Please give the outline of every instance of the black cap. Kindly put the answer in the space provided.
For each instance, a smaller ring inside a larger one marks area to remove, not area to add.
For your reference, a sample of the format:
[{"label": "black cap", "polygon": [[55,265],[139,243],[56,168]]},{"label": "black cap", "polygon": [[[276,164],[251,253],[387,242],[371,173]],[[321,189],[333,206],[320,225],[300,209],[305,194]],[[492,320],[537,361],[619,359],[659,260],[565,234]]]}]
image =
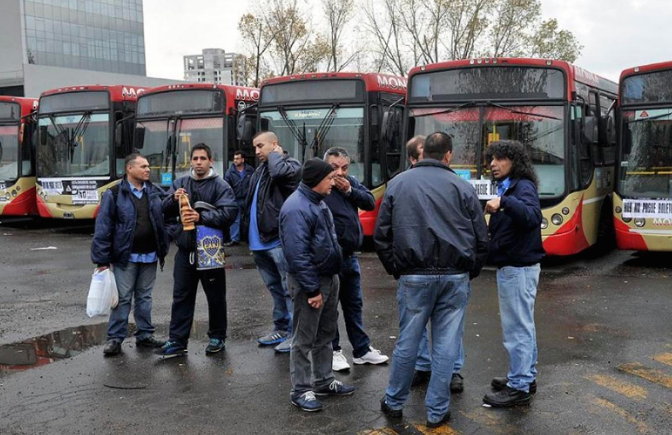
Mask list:
[{"label": "black cap", "polygon": [[316,186],[327,176],[334,170],[329,164],[318,158],[308,159],[303,165],[302,180],[304,184],[311,188]]}]

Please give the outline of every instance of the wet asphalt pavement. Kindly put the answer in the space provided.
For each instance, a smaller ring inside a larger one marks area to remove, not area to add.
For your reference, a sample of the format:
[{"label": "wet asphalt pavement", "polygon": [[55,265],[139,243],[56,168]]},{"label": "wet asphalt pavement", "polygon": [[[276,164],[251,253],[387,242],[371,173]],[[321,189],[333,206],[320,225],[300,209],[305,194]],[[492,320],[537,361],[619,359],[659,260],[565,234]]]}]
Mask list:
[{"label": "wet asphalt pavement", "polygon": [[[136,348],[133,339],[126,340],[120,357],[102,358],[102,348],[106,334],[106,319],[85,317],[86,296],[93,267],[89,259],[91,227],[73,227],[72,222],[57,225],[3,222],[0,226],[0,434],[331,434],[386,435],[397,434],[672,434],[672,289],[670,285],[672,255],[635,255],[631,252],[587,253],[568,259],[549,259],[543,263],[536,312],[539,353],[539,390],[530,407],[503,410],[483,408],[482,401],[492,377],[506,375],[507,361],[501,341],[494,270],[488,269],[473,283],[465,333],[465,391],[451,398],[451,423],[433,431],[425,428],[424,386],[412,391],[401,422],[387,420],[379,410],[379,401],[388,382],[389,366],[355,366],[348,372],[336,374],[337,378],[358,388],[353,397],[325,398],[325,411],[314,414],[303,413],[289,404],[289,357],[258,346],[255,340],[271,328],[271,300],[248,251],[242,246],[230,249],[227,272],[229,331],[226,352],[206,358],[207,310],[204,293],[200,291],[188,357],[162,361],[147,350]],[[367,251],[360,256],[365,298],[365,326],[373,346],[391,356],[398,330],[394,280],[386,275],[375,254]],[[153,319],[161,334],[167,334],[172,290],[172,254],[163,272],[159,272],[154,293]],[[341,321],[344,350],[352,366],[350,347]]]}]

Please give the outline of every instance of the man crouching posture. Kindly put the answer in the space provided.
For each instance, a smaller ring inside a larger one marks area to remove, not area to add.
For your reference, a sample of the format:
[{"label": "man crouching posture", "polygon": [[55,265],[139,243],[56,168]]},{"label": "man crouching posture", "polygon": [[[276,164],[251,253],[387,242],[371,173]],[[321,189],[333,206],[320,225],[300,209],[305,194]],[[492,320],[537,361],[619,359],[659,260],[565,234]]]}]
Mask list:
[{"label": "man crouching posture", "polygon": [[[310,159],[304,164],[302,178],[299,188],[286,200],[280,212],[280,236],[288,267],[288,289],[294,300],[293,323],[294,333],[290,357],[290,371],[292,387],[290,395],[292,404],[307,412],[319,411],[323,407],[315,396],[350,395],[355,389],[335,380],[332,368],[332,341],[336,334],[338,314],[337,310],[339,282],[338,274],[341,267],[342,257],[331,212],[323,200],[332,191],[334,172],[330,165],[319,159]],[[314,375],[315,383],[311,385],[311,374]],[[312,355],[312,372],[310,355]]]}]

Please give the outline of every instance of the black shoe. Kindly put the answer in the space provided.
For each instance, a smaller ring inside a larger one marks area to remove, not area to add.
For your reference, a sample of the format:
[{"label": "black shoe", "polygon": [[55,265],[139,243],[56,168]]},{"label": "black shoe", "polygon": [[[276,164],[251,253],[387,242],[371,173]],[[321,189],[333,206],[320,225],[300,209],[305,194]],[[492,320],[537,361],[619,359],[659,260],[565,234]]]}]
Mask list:
[{"label": "black shoe", "polygon": [[225,342],[223,339],[215,338],[211,338],[208,345],[205,350],[205,354],[208,355],[212,355],[221,351],[225,349]]},{"label": "black shoe", "polygon": [[122,343],[117,340],[108,340],[105,345],[103,351],[104,355],[107,356],[113,356],[118,355],[121,351],[121,344]]},{"label": "black shoe", "polygon": [[165,343],[165,340],[157,340],[154,336],[150,336],[148,337],[140,340],[136,340],[136,346],[139,347],[158,348],[162,347]]},{"label": "black shoe", "polygon": [[529,393],[511,388],[507,385],[500,391],[486,394],[483,399],[483,402],[494,407],[510,407],[520,405],[529,405],[533,396]]},{"label": "black shoe", "polygon": [[[508,382],[508,377],[494,377],[491,382],[491,387],[496,391],[500,391],[504,389]],[[535,379],[529,386],[529,390],[530,394],[536,394],[537,388],[537,384]]]},{"label": "black shoe", "polygon": [[421,385],[426,384],[429,382],[431,375],[431,371],[425,371],[415,370],[414,376],[411,385],[411,387],[415,387]]},{"label": "black shoe", "polygon": [[453,373],[452,376],[450,384],[450,392],[453,393],[461,393],[464,389],[463,377],[458,373]]},{"label": "black shoe", "polygon": [[399,409],[400,410],[395,410],[389,407],[389,406],[386,402],[386,401],[385,397],[383,397],[380,402],[381,402],[381,410],[387,417],[392,418],[399,419],[397,418],[402,418],[403,414],[403,410]]},{"label": "black shoe", "polygon": [[427,419],[426,426],[428,428],[437,428],[441,426],[447,422],[450,418],[451,414],[449,410],[443,417],[440,421],[436,422],[431,422]]},{"label": "black shoe", "polygon": [[223,244],[225,245],[223,246],[227,247],[231,247],[239,245],[239,241],[231,241]]}]

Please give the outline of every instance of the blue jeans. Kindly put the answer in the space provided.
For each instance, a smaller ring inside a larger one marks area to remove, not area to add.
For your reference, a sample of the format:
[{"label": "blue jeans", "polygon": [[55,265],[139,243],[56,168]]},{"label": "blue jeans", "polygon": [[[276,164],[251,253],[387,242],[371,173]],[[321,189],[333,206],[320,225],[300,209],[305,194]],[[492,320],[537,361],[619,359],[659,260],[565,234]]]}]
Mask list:
[{"label": "blue jeans", "polygon": [[[353,348],[353,357],[359,358],[366,354],[369,350],[370,341],[363,329],[363,322],[362,318],[363,306],[363,298],[361,284],[361,275],[360,266],[356,255],[352,255],[343,259],[342,267],[339,276],[340,283],[339,292],[339,297],[347,332],[348,338]],[[332,347],[334,351],[342,350],[339,344],[340,337],[337,328],[335,337],[332,343]]]},{"label": "blue jeans", "polygon": [[465,313],[470,291],[469,273],[451,275],[406,275],[399,278],[397,297],[400,316],[400,331],[393,354],[389,384],[386,393],[386,403],[393,409],[401,409],[408,397],[413,376],[420,342],[428,322],[431,318],[432,340],[431,376],[425,400],[427,411],[427,419],[431,422],[439,422],[449,410],[450,394],[449,386],[454,366],[460,351],[460,340],[463,330]]},{"label": "blue jeans", "polygon": [[287,289],[287,265],[282,248],[279,246],[269,250],[253,251],[253,256],[262,278],[264,282],[271,294],[273,301],[273,311],[274,331],[283,331],[291,333],[292,327],[293,302]]},{"label": "blue jeans", "polygon": [[235,221],[230,227],[230,237],[231,241],[240,242],[240,225],[241,217],[244,212],[245,204],[245,199],[240,200],[236,199],[236,203],[238,206],[238,213]]},{"label": "blue jeans", "polygon": [[[431,360],[429,348],[429,324],[424,331],[419,345],[416,363],[415,370],[428,372],[431,371]],[[465,358],[462,340],[460,336],[460,341],[458,357],[453,368],[453,373],[460,373],[462,367],[463,367]]]},{"label": "blue jeans", "polygon": [[534,316],[534,308],[540,272],[540,264],[527,267],[503,267],[497,270],[497,284],[499,300],[501,323],[503,334],[503,344],[509,356],[508,386],[515,389],[529,392],[529,385],[537,376],[536,363],[538,354]]},{"label": "blue jeans", "polygon": [[125,266],[113,264],[113,271],[119,296],[118,305],[111,311],[108,326],[108,340],[116,340],[122,343],[128,334],[128,321],[133,298],[135,301],[133,313],[137,328],[135,335],[138,341],[154,335],[155,328],[151,321],[152,299],[151,293],[156,279],[157,262],[152,263],[129,263]]}]

